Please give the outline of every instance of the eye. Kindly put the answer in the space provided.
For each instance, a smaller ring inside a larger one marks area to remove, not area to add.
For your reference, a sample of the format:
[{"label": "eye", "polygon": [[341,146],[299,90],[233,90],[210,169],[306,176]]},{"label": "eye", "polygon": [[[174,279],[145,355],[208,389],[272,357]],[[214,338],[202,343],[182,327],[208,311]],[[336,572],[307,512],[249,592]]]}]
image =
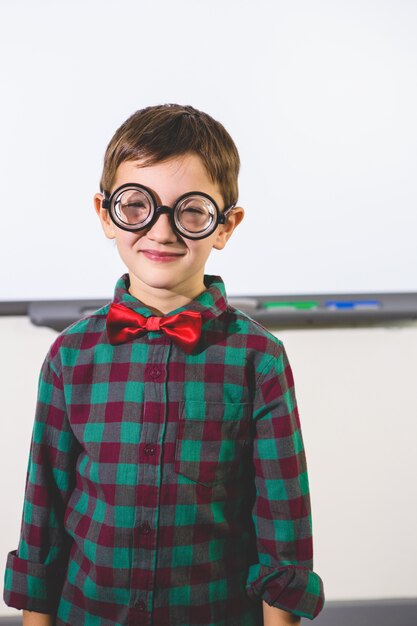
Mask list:
[{"label": "eye", "polygon": [[135,201],[137,202],[128,202],[124,204],[122,204],[120,205],[124,207],[122,208],[133,209],[139,209],[146,208],[144,203],[139,201]]},{"label": "eye", "polygon": [[206,210],[201,208],[202,207],[196,207],[190,206],[183,209],[183,213],[189,213],[202,214],[206,215],[207,213],[207,211]]},{"label": "eye", "polygon": [[197,233],[206,230],[212,221],[212,217],[208,211],[204,208],[200,207],[189,206],[182,209],[178,216],[179,222],[186,231]]},{"label": "eye", "polygon": [[151,212],[151,203],[148,197],[143,192],[135,190],[126,190],[118,198],[114,206],[114,211],[118,219],[123,223],[133,225],[146,221]]}]

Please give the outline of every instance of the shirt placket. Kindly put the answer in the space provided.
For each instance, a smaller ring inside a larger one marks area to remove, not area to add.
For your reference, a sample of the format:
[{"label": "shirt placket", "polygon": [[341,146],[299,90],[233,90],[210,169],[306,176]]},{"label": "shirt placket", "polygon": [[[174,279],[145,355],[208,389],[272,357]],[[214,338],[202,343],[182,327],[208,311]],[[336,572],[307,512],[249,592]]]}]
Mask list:
[{"label": "shirt placket", "polygon": [[[149,342],[148,351],[148,361],[145,369],[142,435],[139,444],[139,453],[136,494],[136,506],[135,525],[133,531],[133,545],[129,618],[129,626],[151,625],[156,562],[156,551],[157,531],[159,520],[159,500],[161,477],[162,446],[165,432],[167,411],[166,400],[167,375],[170,344],[168,338],[161,338],[160,332],[149,332],[146,337]],[[151,341],[158,337],[157,344]]]}]

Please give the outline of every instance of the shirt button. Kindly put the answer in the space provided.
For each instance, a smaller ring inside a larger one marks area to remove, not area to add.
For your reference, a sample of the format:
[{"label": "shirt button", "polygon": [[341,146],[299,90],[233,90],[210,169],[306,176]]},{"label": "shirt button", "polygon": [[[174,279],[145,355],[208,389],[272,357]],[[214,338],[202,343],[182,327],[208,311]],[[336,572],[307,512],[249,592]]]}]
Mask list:
[{"label": "shirt button", "polygon": [[151,455],[155,454],[156,450],[156,446],[154,445],[146,445],[144,448],[144,453],[147,455]]},{"label": "shirt button", "polygon": [[151,378],[155,379],[159,378],[161,374],[161,370],[157,367],[152,367],[150,371],[150,374]]},{"label": "shirt button", "polygon": [[149,523],[146,521],[141,524],[140,523],[139,529],[141,533],[145,534],[149,534],[151,531],[151,529]]},{"label": "shirt button", "polygon": [[135,607],[140,611],[145,611],[146,607],[144,601],[140,600],[135,603]]}]

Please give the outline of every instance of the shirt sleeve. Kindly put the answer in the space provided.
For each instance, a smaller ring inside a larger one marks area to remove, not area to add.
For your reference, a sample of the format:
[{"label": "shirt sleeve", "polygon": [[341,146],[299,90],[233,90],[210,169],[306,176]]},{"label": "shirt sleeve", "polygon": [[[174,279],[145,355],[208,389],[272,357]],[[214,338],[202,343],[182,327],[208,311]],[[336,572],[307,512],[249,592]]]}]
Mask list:
[{"label": "shirt sleeve", "polygon": [[38,396],[27,471],[21,531],[18,549],[9,553],[5,572],[4,601],[8,605],[16,608],[51,614],[55,613],[59,599],[68,560],[71,539],[64,529],[64,514],[66,505],[73,487],[76,457],[78,452],[78,443],[73,434],[67,419],[62,381],[53,369],[47,357],[43,363],[38,382]]},{"label": "shirt sleeve", "polygon": [[253,459],[255,496],[252,514],[256,537],[258,560],[250,566],[246,584],[247,593],[253,600],[262,599],[268,604],[285,610],[296,615],[313,619],[322,609],[324,602],[323,586],[320,577],[312,571],[313,563],[312,530],[309,489],[306,462],[294,389],[293,377],[284,347],[281,343],[277,347],[278,353],[263,368],[258,379],[253,417],[254,423]]}]

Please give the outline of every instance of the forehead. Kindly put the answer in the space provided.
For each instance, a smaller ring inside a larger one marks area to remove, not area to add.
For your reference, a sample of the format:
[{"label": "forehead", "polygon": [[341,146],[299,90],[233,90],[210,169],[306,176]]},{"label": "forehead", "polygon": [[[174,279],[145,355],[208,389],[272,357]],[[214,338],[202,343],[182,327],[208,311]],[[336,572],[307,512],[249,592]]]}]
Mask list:
[{"label": "forehead", "polygon": [[112,191],[124,183],[139,183],[151,189],[162,203],[168,203],[185,193],[192,191],[202,191],[209,194],[220,204],[222,200],[221,192],[217,184],[212,181],[200,157],[194,154],[185,155],[150,165],[145,165],[139,160],[121,162],[117,169]]}]

